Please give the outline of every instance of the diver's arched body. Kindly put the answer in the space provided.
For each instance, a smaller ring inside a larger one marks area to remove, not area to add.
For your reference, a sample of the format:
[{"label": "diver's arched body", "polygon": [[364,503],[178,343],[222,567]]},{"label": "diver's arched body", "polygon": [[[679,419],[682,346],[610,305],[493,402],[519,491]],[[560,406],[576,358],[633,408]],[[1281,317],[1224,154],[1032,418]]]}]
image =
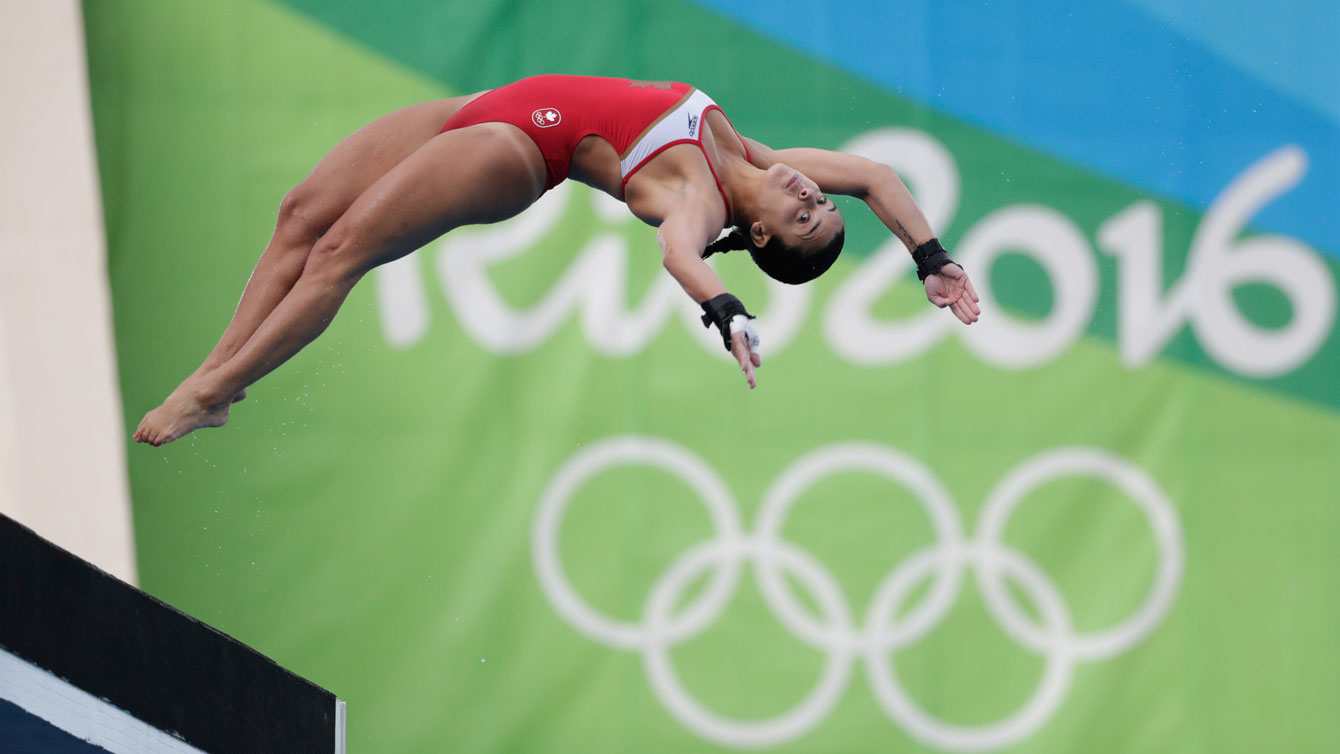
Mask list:
[{"label": "diver's arched body", "polygon": [[[693,139],[663,145],[629,172],[626,161],[637,140],[621,154],[611,139],[594,132],[574,138],[564,176],[555,174],[553,149],[527,132],[527,123],[556,108],[563,118],[581,121],[581,112],[565,113],[530,78],[511,86],[538,92],[532,106],[512,107],[528,120],[521,122],[472,117],[510,88],[419,104],[387,115],[342,140],[282,202],[274,233],[248,283],[232,320],[206,361],[141,422],[133,439],[159,446],[199,428],[224,424],[232,403],[245,396],[245,388],[287,360],[326,328],[353,285],[373,268],[406,255],[456,227],[507,220],[531,205],[558,178],[571,177],[623,200],[635,216],[656,227],[665,267],[695,301],[705,304],[732,299],[703,256],[723,247],[712,243],[724,228],[735,228],[729,248],[748,248],[761,269],[783,282],[803,282],[823,272],[839,254],[845,222],[825,193],[859,196],[910,249],[925,250],[935,235],[903,184],[890,168],[852,155],[816,149],[773,150],[738,134],[719,107],[704,108]],[[969,324],[978,318],[977,298],[964,271],[939,255],[939,264],[926,279],[928,298]],[[714,306],[721,329],[752,388],[760,361],[742,332],[731,332],[732,307]],[[596,78],[598,85],[642,94],[661,83]],[[550,83],[573,84],[564,77],[550,77]],[[680,107],[677,99],[664,110],[665,115]]]}]

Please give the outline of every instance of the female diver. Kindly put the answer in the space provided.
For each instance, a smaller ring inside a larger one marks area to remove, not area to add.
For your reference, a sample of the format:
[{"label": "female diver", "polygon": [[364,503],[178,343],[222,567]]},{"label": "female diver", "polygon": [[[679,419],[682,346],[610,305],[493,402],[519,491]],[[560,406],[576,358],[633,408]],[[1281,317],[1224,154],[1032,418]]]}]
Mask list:
[{"label": "female diver", "polygon": [[[783,283],[800,284],[830,268],[842,248],[845,222],[827,193],[860,197],[912,253],[929,300],[969,325],[979,317],[978,297],[962,268],[951,261],[904,185],[890,168],[854,155],[809,148],[774,150],[740,135],[710,97],[686,84],[572,76],[536,76],[487,92],[415,105],[384,116],[341,141],[281,203],[275,231],[254,270],[231,321],[205,362],[140,422],[133,439],[159,447],[201,427],[221,426],[247,387],[294,355],[327,327],[354,284],[373,268],[399,258],[459,226],[503,221],[519,213],[568,176],[623,200],[634,215],[656,228],[665,268],[704,309],[704,324],[717,326],[753,389],[761,361],[750,316],[703,259],[716,252],[746,248],[762,271]],[[732,233],[713,243],[726,227]]]}]

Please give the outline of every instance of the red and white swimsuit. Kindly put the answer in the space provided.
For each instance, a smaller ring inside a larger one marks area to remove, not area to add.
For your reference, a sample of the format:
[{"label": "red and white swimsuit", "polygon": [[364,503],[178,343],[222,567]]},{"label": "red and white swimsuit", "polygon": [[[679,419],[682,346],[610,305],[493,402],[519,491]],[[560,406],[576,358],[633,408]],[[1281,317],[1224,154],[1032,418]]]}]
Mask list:
[{"label": "red and white swimsuit", "polygon": [[[703,149],[701,135],[707,111],[722,109],[703,92],[683,83],[638,81],[626,79],[560,75],[546,75],[527,78],[483,94],[462,108],[443,126],[443,132],[485,122],[506,122],[521,128],[539,147],[547,164],[546,192],[567,178],[572,154],[580,140],[589,135],[599,136],[609,142],[619,155],[623,187],[637,170],[665,149],[680,144],[693,144]],[[704,150],[705,159],[730,212],[719,176]],[[747,159],[748,150],[741,138]]]}]

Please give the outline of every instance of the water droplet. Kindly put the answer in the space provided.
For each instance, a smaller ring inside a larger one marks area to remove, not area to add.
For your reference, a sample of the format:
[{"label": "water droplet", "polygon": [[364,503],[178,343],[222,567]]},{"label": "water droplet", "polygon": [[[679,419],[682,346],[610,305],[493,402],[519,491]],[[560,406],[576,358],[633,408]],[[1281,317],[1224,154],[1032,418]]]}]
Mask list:
[{"label": "water droplet", "polygon": [[487,662],[485,658],[481,658],[481,663]]}]

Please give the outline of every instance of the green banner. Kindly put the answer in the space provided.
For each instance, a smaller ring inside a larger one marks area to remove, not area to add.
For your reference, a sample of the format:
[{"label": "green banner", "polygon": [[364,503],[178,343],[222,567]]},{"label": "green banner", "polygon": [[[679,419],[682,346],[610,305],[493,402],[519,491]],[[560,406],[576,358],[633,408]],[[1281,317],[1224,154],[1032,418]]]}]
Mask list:
[{"label": "green banner", "polygon": [[611,199],[570,181],[512,222],[458,230],[362,281],[324,336],[253,388],[226,427],[129,454],[142,587],[250,644],[349,701],[349,749],[407,752],[964,751],[1326,751],[1340,741],[1336,538],[1340,533],[1340,429],[1334,262],[1294,237],[1255,230],[1255,217],[1306,178],[1308,156],[1291,144],[1248,156],[1211,204],[1195,208],[1122,183],[864,81],[683,1],[617,3],[208,3],[84,3],[127,425],[158,403],[215,343],[271,230],[279,200],[344,135],[391,109],[549,71],[685,80],[711,94],[741,131],[775,147],[806,145],[861,153],[897,168],[983,295],[983,320],[969,329],[926,303],[905,252],[858,200],[839,200],[849,224],[847,250],[831,272],[803,288],[773,285],[737,254],[715,263],[729,288],[758,312],[765,359],[752,393],[662,266],[653,232]]}]

